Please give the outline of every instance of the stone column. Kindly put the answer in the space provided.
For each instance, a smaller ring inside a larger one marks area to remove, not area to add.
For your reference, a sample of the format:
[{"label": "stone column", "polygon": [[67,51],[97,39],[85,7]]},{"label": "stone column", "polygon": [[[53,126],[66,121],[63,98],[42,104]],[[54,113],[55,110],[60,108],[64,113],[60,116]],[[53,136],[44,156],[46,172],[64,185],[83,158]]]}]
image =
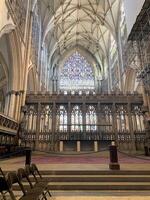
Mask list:
[{"label": "stone column", "polygon": [[39,140],[40,128],[41,120],[40,122],[41,118],[41,103],[38,103],[37,112],[37,123],[36,121],[37,125],[36,131],[37,129],[36,134],[36,138],[35,145],[35,149],[39,149]]},{"label": "stone column", "polygon": [[94,152],[98,152],[98,141],[94,141]]},{"label": "stone column", "polygon": [[51,144],[52,148],[54,148],[54,140],[56,132],[56,102],[53,102],[52,113],[52,131]]},{"label": "stone column", "polygon": [[56,131],[56,104],[57,103],[53,102],[52,115],[52,132],[55,133]]},{"label": "stone column", "polygon": [[28,67],[30,62],[31,51],[32,47],[31,49],[32,37],[32,32],[33,18],[34,12],[32,12],[31,9],[27,20],[28,21],[27,24],[27,37],[25,42],[26,44],[25,59],[24,70],[23,75],[24,79],[23,81],[24,89],[23,98],[22,96],[23,105],[25,104],[26,96],[27,87],[28,77],[28,69],[29,71]]},{"label": "stone column", "polygon": [[143,98],[143,104],[146,108],[148,105],[148,101],[145,89],[143,81],[141,81],[142,94]]},{"label": "stone column", "polygon": [[82,118],[83,126],[83,133],[86,132],[86,106],[85,101],[82,106],[82,114],[83,120]]},{"label": "stone column", "polygon": [[10,97],[9,106],[8,115],[13,118],[14,118],[14,113],[15,109],[14,111],[15,107],[16,93],[17,92],[13,90],[11,91],[10,92]]},{"label": "stone column", "polygon": [[80,152],[81,150],[81,148],[80,141],[77,141],[77,152]]},{"label": "stone column", "polygon": [[16,99],[15,112],[15,120],[19,120],[18,119],[19,105],[20,93],[21,92],[16,92]]},{"label": "stone column", "polygon": [[52,78],[52,95],[55,91],[54,86],[54,78]]},{"label": "stone column", "polygon": [[20,94],[19,100],[18,111],[19,109],[17,119],[20,120],[22,119],[21,110],[22,105],[23,107],[23,101],[22,103],[23,95],[24,91],[22,90],[21,89]]},{"label": "stone column", "polygon": [[97,123],[98,127],[97,125],[98,134],[100,134],[101,130],[100,123],[101,125],[101,115],[100,102],[98,102],[97,107]]},{"label": "stone column", "polygon": [[112,90],[112,80],[111,71],[111,67],[110,58],[108,58],[108,93],[110,94]]},{"label": "stone column", "polygon": [[56,87],[55,85],[56,91],[57,94],[58,92],[58,81],[57,77],[55,77]]},{"label": "stone column", "polygon": [[62,152],[64,151],[64,146],[63,141],[60,141],[59,146],[59,151]]},{"label": "stone column", "polygon": [[71,131],[71,104],[72,103],[68,102],[68,107],[67,120],[67,130],[69,134]]},{"label": "stone column", "polygon": [[9,106],[10,98],[10,93],[8,92],[6,96],[5,106],[4,113],[6,115],[8,115]]},{"label": "stone column", "polygon": [[117,120],[116,107],[115,103],[113,103],[112,108],[112,128],[115,138],[115,143],[118,144],[118,137],[117,124]]},{"label": "stone column", "polygon": [[131,151],[134,152],[136,151],[135,142],[135,137],[134,133],[132,120],[131,111],[131,105],[132,104],[128,103],[128,107],[127,108],[128,114],[129,128],[130,133],[131,137]]},{"label": "stone column", "polygon": [[122,51],[121,40],[120,35],[117,31],[116,35],[117,33],[117,45],[118,59],[118,73],[119,87],[120,91],[123,91],[123,87],[122,76],[123,62]]}]

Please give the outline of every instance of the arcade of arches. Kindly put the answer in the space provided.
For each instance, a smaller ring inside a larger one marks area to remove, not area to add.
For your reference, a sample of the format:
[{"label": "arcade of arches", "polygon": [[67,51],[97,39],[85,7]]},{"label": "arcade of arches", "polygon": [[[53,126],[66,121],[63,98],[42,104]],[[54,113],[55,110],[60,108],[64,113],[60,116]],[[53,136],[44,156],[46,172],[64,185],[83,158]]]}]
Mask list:
[{"label": "arcade of arches", "polygon": [[[0,146],[17,143],[22,146],[29,146],[34,150],[38,150],[47,152],[64,151],[99,151],[109,145],[111,141],[115,141],[119,149],[130,153],[139,151],[144,153],[144,147],[150,148],[150,25],[150,4],[149,0],[132,1],[126,0],[44,0],[1,0],[0,7]],[[132,6],[137,8],[131,11]]]}]

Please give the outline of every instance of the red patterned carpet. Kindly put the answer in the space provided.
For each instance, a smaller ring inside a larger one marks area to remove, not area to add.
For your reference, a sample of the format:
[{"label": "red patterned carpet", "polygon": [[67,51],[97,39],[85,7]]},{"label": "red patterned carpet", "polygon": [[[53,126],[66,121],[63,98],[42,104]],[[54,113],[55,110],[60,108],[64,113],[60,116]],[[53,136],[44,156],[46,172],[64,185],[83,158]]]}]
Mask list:
[{"label": "red patterned carpet", "polygon": [[[32,156],[32,162],[38,163],[41,164],[79,164],[105,164],[109,163],[109,155],[106,151],[105,153],[90,154],[74,155],[68,155],[50,154],[52,155],[46,154],[36,154]],[[126,155],[126,154],[119,153],[118,158],[119,156],[119,163],[126,164],[150,164],[150,159],[145,159]],[[25,161],[16,161],[16,164],[24,162]]]}]

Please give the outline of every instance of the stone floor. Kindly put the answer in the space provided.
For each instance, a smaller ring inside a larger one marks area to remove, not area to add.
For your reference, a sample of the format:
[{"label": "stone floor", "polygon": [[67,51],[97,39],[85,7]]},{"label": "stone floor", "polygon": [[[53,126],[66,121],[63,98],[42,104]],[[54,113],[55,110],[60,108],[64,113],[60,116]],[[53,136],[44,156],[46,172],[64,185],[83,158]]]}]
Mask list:
[{"label": "stone floor", "polygon": [[[103,152],[95,154],[72,155],[47,154],[43,153],[35,152],[37,153],[33,153],[32,159],[33,163],[35,161],[38,166],[40,170],[107,170],[109,162],[109,156],[108,152]],[[130,192],[116,191],[69,191],[68,192],[64,191],[52,191],[53,197],[49,199],[56,200],[150,200],[150,191],[138,191],[140,192],[134,191]],[[119,158],[122,171],[123,170],[150,170],[150,159],[145,157],[141,155],[137,157],[131,157],[127,155],[121,154],[120,153]],[[16,158],[6,159],[0,161],[0,166],[4,171],[8,171],[15,170],[20,167],[23,167],[25,162],[25,157],[18,157]],[[87,162],[86,164],[85,155],[91,162],[94,157],[98,161],[93,163]],[[69,162],[66,158],[70,158],[70,155],[73,161]],[[102,163],[100,158],[104,158],[103,159]],[[62,159],[63,156],[66,159]],[[81,162],[83,158],[84,162]]]},{"label": "stone floor", "polygon": [[[62,170],[60,169],[67,170],[105,170],[109,169],[109,152],[105,151],[104,152],[80,154],[51,154],[39,152],[34,152],[32,155],[32,163],[36,163],[40,169],[41,170]],[[141,154],[134,156],[126,155],[128,154],[119,153],[119,161],[121,169],[122,170],[150,170],[150,159],[149,157],[145,157]],[[22,157],[12,158],[10,159],[0,160],[0,167],[4,170],[10,171],[12,170],[16,170],[16,168],[23,167],[25,163],[25,158],[24,156]]]},{"label": "stone floor", "polygon": [[[91,195],[93,196],[81,195],[73,194],[73,196],[71,195],[66,194],[68,195],[66,195],[64,194],[62,195],[57,196],[53,197],[47,199],[50,200],[149,200],[150,198],[150,196],[136,196],[138,195],[128,196],[126,193],[126,196],[114,196],[116,195],[112,196],[99,196],[96,194]],[[7,200],[12,200],[8,198],[10,197],[8,197]],[[1,200],[1,196],[0,195],[0,200]],[[19,198],[15,199],[18,200],[19,200]]]}]

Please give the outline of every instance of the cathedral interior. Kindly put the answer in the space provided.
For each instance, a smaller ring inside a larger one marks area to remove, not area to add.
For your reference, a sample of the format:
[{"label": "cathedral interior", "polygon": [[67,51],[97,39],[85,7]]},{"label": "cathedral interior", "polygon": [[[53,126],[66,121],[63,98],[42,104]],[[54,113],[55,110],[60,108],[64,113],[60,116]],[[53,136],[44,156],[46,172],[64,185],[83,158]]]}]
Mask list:
[{"label": "cathedral interior", "polygon": [[[120,160],[125,157],[124,172],[118,171],[118,175],[134,176],[138,174],[147,177],[146,186],[140,184],[136,186],[135,181],[129,181],[129,185],[122,186],[118,185],[119,190],[127,190],[134,185],[133,190],[146,191],[150,190],[150,67],[150,0],[24,0],[0,0],[0,167],[3,171],[1,177],[8,182],[9,178],[4,178],[6,172],[15,170],[21,166],[22,160],[12,160],[26,157],[26,165],[31,158],[32,151],[34,161],[47,176],[56,171],[59,175],[59,169],[64,175],[70,172],[67,162],[79,163],[83,161],[84,165],[92,165],[88,159],[93,159],[93,168],[89,168],[90,172],[96,176],[92,170],[97,170],[95,164],[109,164],[107,160],[111,146],[115,146],[119,155]],[[94,185],[89,187],[76,186],[77,190],[96,190],[96,194],[105,186]],[[88,176],[88,169],[81,165],[78,169],[78,174],[82,168],[83,175]],[[0,198],[6,200],[2,187],[0,178]],[[98,171],[98,175],[112,175],[109,171],[103,173]],[[50,190],[60,190],[51,185],[47,185]],[[62,184],[62,190],[73,190]],[[74,165],[70,168],[75,170],[72,175],[75,176],[77,170]],[[132,169],[139,172],[128,172],[133,161]],[[28,200],[40,199],[32,196],[28,197],[27,193]],[[42,199],[51,199],[53,195],[47,198],[44,193]],[[115,155],[110,152],[110,156],[113,162]],[[97,200],[92,195],[89,199],[86,195],[86,199]],[[16,199],[9,190],[12,200]],[[150,193],[142,199],[149,199]],[[116,191],[117,186],[112,186],[112,190]],[[104,163],[97,161],[101,157]],[[68,172],[63,172],[64,168],[68,169]],[[54,161],[55,166],[49,164]],[[57,199],[64,199],[58,195]],[[65,199],[72,198],[65,195]],[[97,195],[98,199],[104,198]],[[114,163],[119,162],[117,159]],[[142,180],[143,176],[138,179]]]}]

